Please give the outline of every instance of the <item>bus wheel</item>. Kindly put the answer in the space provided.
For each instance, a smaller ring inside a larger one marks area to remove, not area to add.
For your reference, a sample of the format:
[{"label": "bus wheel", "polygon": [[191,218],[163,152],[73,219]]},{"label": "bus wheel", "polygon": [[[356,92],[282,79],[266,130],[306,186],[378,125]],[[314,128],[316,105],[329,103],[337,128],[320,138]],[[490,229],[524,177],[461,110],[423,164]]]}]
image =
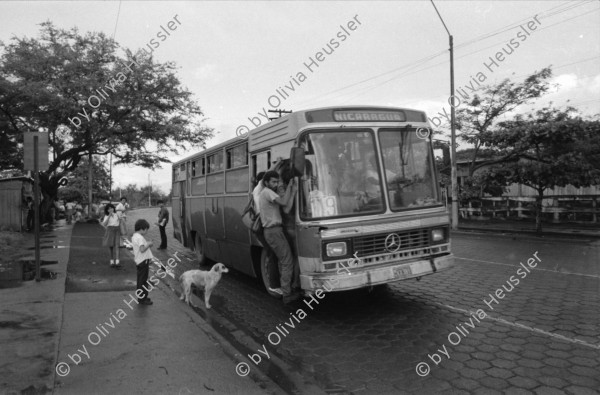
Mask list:
[{"label": "bus wheel", "polygon": [[197,259],[198,259],[200,266],[204,265],[204,264],[208,263],[206,258],[205,253],[201,240],[199,233],[195,233],[194,244],[194,251]]},{"label": "bus wheel", "polygon": [[386,293],[388,289],[388,284],[379,284],[377,285],[372,285],[365,288],[364,287],[364,292],[365,292],[367,296],[374,296],[372,297],[380,296]]},{"label": "bus wheel", "polygon": [[263,285],[267,293],[271,296],[275,298],[281,298],[282,296],[275,292],[269,291],[270,284],[269,269],[268,271],[269,263],[269,255],[264,247],[261,253],[260,268]]}]

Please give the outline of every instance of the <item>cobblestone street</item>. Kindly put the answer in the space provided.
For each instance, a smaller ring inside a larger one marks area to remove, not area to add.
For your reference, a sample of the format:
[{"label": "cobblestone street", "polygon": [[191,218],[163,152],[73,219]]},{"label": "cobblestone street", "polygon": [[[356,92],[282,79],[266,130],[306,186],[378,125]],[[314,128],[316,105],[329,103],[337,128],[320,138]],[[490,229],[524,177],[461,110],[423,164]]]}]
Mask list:
[{"label": "cobblestone street", "polygon": [[[456,259],[455,269],[416,280],[401,281],[368,292],[364,290],[330,294],[309,304],[310,299],[291,310],[265,293],[258,281],[233,271],[225,276],[211,298],[212,311],[196,310],[240,351],[240,361],[249,362],[251,369],[261,369],[274,380],[283,380],[271,362],[276,358],[304,378],[330,393],[479,393],[594,394],[600,387],[600,368],[599,282],[600,242],[582,239],[570,240],[457,233],[452,237],[452,246]],[[178,250],[186,258],[176,267],[177,273],[198,267],[193,254],[173,238],[171,221],[167,229],[169,249],[156,255],[163,260]],[[153,223],[158,210],[131,210],[128,223],[131,228],[137,218],[145,218]],[[158,230],[154,225],[147,236],[159,242]],[[258,365],[251,363],[246,354],[255,354],[254,360]],[[179,286],[171,281],[172,288],[179,292]]]}]

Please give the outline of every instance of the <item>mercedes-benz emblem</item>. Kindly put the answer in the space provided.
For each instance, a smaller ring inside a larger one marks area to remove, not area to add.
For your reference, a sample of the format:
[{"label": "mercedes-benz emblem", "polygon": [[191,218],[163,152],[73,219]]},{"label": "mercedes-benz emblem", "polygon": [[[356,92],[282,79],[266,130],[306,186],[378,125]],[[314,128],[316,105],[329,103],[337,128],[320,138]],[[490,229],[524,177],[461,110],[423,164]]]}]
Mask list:
[{"label": "mercedes-benz emblem", "polygon": [[397,251],[400,249],[401,243],[400,237],[397,233],[392,233],[387,236],[385,240],[385,248],[387,251],[392,253]]}]

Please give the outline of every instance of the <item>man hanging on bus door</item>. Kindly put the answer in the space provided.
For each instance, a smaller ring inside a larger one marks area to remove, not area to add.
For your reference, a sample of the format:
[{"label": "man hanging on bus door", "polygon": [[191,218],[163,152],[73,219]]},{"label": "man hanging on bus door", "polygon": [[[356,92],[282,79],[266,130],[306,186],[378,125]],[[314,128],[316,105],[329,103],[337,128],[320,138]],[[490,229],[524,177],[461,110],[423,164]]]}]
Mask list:
[{"label": "man hanging on bus door", "polygon": [[264,235],[267,242],[277,256],[280,273],[281,290],[283,295],[283,301],[285,304],[293,302],[300,297],[297,293],[292,294],[292,281],[294,269],[292,252],[288,241],[284,234],[282,217],[280,211],[280,206],[285,207],[290,205],[290,201],[293,200],[297,189],[297,183],[295,178],[291,179],[286,189],[284,196],[282,198],[276,193],[279,182],[279,174],[275,171],[268,171],[263,178],[263,183],[265,187],[259,197],[259,207],[261,220],[264,228]]},{"label": "man hanging on bus door", "polygon": [[[293,211],[295,200],[293,195],[287,205],[281,208],[284,234],[287,239],[292,251],[293,261],[293,273],[291,285],[293,290],[300,290],[299,265],[297,258],[298,254],[294,247],[295,232],[290,233],[290,230],[295,228],[295,212]],[[290,160],[283,160],[281,165],[278,169],[274,169],[278,172],[280,180],[277,192],[280,197],[284,197],[286,189],[294,178],[294,172]],[[296,192],[299,187],[298,182],[296,185]]]},{"label": "man hanging on bus door", "polygon": [[[280,288],[279,277],[279,271],[277,267],[276,260],[277,258],[264,237],[264,229],[261,229],[259,232],[255,232],[255,235],[265,249],[267,254],[267,267],[269,282],[268,287],[270,292],[276,293],[282,296],[282,292]],[[265,187],[262,181],[265,174],[265,172],[259,172],[256,177],[256,185],[252,192],[256,214],[260,215],[259,198],[260,194]]]}]

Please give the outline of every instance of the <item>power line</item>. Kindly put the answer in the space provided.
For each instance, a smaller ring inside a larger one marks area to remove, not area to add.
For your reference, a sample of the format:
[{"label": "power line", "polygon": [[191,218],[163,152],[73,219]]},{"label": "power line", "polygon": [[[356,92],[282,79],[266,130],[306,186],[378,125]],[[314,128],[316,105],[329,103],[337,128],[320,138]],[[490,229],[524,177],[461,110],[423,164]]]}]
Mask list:
[{"label": "power line", "polygon": [[[397,76],[374,85],[361,88],[358,90],[358,94],[364,93],[393,80],[425,70],[438,65],[445,64],[445,62],[439,63],[415,70],[410,70],[446,53],[446,49],[438,53],[433,54],[411,63],[351,84],[312,98],[295,103],[295,107],[300,107],[305,103],[325,100],[325,97],[337,92],[348,89],[361,84],[401,70],[409,67],[409,69]],[[496,30],[477,37],[466,43],[461,44],[455,47],[456,48],[467,46],[513,29],[520,26],[523,21],[531,20],[531,17],[518,21]],[[575,4],[567,3],[553,7],[537,15],[544,19],[569,11],[572,9],[594,2],[591,0]],[[589,15],[589,11],[586,12],[545,27],[538,30],[542,30],[554,26],[585,15]],[[460,58],[494,47],[506,41],[502,41],[470,53],[460,56]],[[353,99],[358,95],[355,95],[345,101]],[[597,11],[597,8],[591,12]],[[557,9],[561,7],[565,9]]]},{"label": "power line", "polygon": [[[410,75],[420,71],[423,71],[432,67],[444,64],[447,62],[442,62],[420,69],[418,69],[410,72],[406,72],[394,77],[378,83],[374,85],[361,88],[357,95],[359,95],[365,93],[390,81]],[[505,43],[504,39],[503,41],[495,43],[489,46],[483,48],[463,55],[458,57],[458,59],[474,54],[499,45]],[[539,30],[546,29],[576,18],[589,15],[591,13],[587,10],[586,12],[545,27]],[[341,103],[345,103],[353,99],[358,96],[355,95]],[[357,84],[352,85],[338,89],[338,91],[345,89]],[[591,12],[594,12],[600,10],[599,7]],[[376,77],[370,78],[372,79]],[[471,42],[474,43],[475,41]]]},{"label": "power line", "polygon": [[[497,35],[511,30],[515,28],[520,26],[523,22],[530,21],[532,17],[528,17],[500,28],[493,31],[474,38],[472,40],[462,43],[454,48],[458,48],[493,37]],[[570,10],[584,5],[593,2],[593,0],[588,1],[576,4],[568,3],[551,8],[539,14],[540,19],[546,19],[552,16],[560,14]],[[568,6],[564,9],[555,11],[556,12],[548,13],[550,11],[563,6],[566,5]]]},{"label": "power line", "polygon": [[[319,98],[315,100],[322,100],[324,97],[337,92],[354,87],[355,86],[389,74],[391,74],[406,68],[411,68],[416,67],[429,61],[435,58],[446,54],[446,49],[439,52],[428,56],[407,64],[391,70],[348,85],[319,95]],[[314,102],[314,98],[301,101],[296,103],[296,106],[303,103]]]},{"label": "power line", "polygon": [[[564,64],[557,66],[553,66],[553,70],[565,67],[576,64],[582,63],[599,58],[600,58],[600,55],[598,55],[593,57],[570,63]],[[530,75],[528,74],[521,74],[523,75],[519,75],[512,77],[515,78],[519,78],[524,77]]]},{"label": "power line", "polygon": [[[565,67],[576,64],[582,63],[599,58],[600,58],[600,55],[584,59],[574,62],[564,64],[556,66],[553,66],[553,70]],[[515,79],[525,77],[531,75],[529,74],[523,74],[521,75],[516,75],[511,78]],[[401,106],[405,104],[409,104],[414,102],[414,100],[409,100],[411,101],[407,101],[399,103],[397,105]],[[429,97],[420,100],[427,100],[434,99],[434,97]]]}]

